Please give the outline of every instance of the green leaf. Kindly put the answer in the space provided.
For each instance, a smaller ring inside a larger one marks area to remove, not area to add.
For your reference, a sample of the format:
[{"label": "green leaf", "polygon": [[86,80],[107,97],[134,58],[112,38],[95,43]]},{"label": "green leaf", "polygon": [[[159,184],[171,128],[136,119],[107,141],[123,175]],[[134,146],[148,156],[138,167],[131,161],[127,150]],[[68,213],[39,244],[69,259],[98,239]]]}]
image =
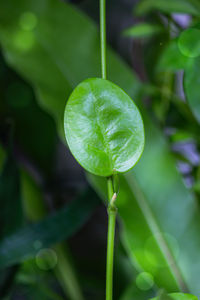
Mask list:
[{"label": "green leaf", "polygon": [[200,58],[196,58],[194,61],[194,64],[189,67],[185,70],[184,79],[184,88],[187,100],[188,103],[194,115],[199,123],[200,123],[200,103],[199,99],[200,85],[200,76],[199,72],[200,66]]},{"label": "green leaf", "polygon": [[152,11],[152,10],[156,10],[160,11],[164,13],[183,13],[190,14],[195,16],[199,16],[200,14],[200,5],[198,1],[196,0],[167,0],[169,1],[163,0],[141,0],[137,5],[135,8],[134,12],[136,15],[140,15],[140,16],[148,13]]},{"label": "green leaf", "polygon": [[192,111],[198,122],[200,122],[200,102],[198,101],[199,87],[200,78],[199,75],[200,60],[199,53],[199,38],[200,36],[199,23],[194,27],[192,27],[182,32],[178,39],[172,40],[162,53],[157,66],[157,71],[168,70],[175,71],[180,69],[184,69],[184,88],[186,97],[189,105]]},{"label": "green leaf", "polygon": [[[21,297],[25,297],[29,299],[30,300],[52,300],[50,299],[57,300],[64,300],[63,296],[61,296],[56,292],[53,290],[55,282],[55,281],[52,275],[48,273],[44,275],[44,270],[42,275],[42,271],[36,266],[34,259],[31,263],[32,263],[33,267],[28,270],[24,270],[24,266],[21,266],[16,279],[15,280],[15,284],[9,296],[9,297],[16,298],[16,295],[21,298]],[[26,263],[30,263],[31,262],[30,261]]]},{"label": "green leaf", "polygon": [[178,41],[176,38],[175,40],[171,40],[167,46],[165,48],[161,54],[157,65],[156,68],[157,71],[172,71],[183,70],[192,65],[194,60],[188,57],[183,55],[180,50],[178,46]]},{"label": "green leaf", "polygon": [[200,56],[200,41],[199,43],[200,37],[200,30],[197,28],[193,28],[191,27],[181,32],[181,33],[178,39],[178,46],[181,53],[185,56],[191,58],[195,58],[199,56]]},{"label": "green leaf", "polygon": [[162,297],[157,297],[150,299],[153,300],[169,300],[167,299],[172,300],[197,300],[199,299],[195,296],[190,294],[176,293],[170,293],[172,294],[168,294],[166,298],[166,296]]},{"label": "green leaf", "polygon": [[132,168],[138,161],[143,151],[144,145],[144,130],[142,118],[135,104],[124,91],[110,81],[98,78],[93,78],[84,81],[78,85],[71,95],[67,103],[65,111],[64,123],[66,138],[70,149],[72,153],[78,161],[85,169],[94,174],[102,176],[108,176],[116,172],[122,173]]},{"label": "green leaf", "polygon": [[152,37],[154,35],[162,32],[165,29],[161,26],[156,24],[144,23],[139,23],[123,31],[123,35],[126,36],[136,38]]},{"label": "green leaf", "polygon": [[29,258],[35,257],[39,250],[43,248],[46,248],[63,240],[69,238],[73,234],[86,222],[93,211],[97,206],[99,202],[97,197],[95,193],[89,190],[66,207],[58,211],[52,215],[47,217],[40,222],[33,224],[21,229],[10,236],[7,236],[0,244],[0,267],[1,269],[13,264],[21,262]]},{"label": "green leaf", "polygon": [[[52,248],[55,250],[58,260],[56,265],[54,269],[55,274],[65,293],[67,297],[68,297],[72,300],[82,300],[83,298],[81,290],[79,284],[77,280],[73,266],[71,262],[71,258],[69,254],[69,250],[67,251],[63,244],[58,244]],[[24,211],[27,218],[31,221],[40,221],[47,213],[44,201],[44,196],[40,188],[33,179],[26,171],[22,169],[21,173],[22,193],[23,197]],[[58,226],[58,234],[60,229]]]},{"label": "green leaf", "polygon": [[145,290],[143,288],[143,290],[138,287],[137,286],[135,280],[134,280],[125,291],[123,295],[120,298],[120,300],[146,300],[153,296],[154,294],[152,290],[151,289]]},{"label": "green leaf", "polygon": [[4,88],[1,94],[1,99],[2,109],[0,109],[1,114],[0,118],[2,123],[6,122],[7,115],[13,124],[14,138],[20,148],[20,150],[38,169],[43,170],[43,174],[51,176],[53,167],[53,161],[55,157],[55,147],[58,137],[54,120],[42,109],[38,105],[34,96],[33,89],[18,78],[20,77],[7,66],[3,60],[3,57],[0,57],[0,63],[4,65],[1,83]]},{"label": "green leaf", "polygon": [[30,300],[51,300],[49,299],[58,300],[64,300],[64,298],[59,295],[54,290],[54,285],[55,279],[53,278],[53,274],[49,272],[45,272],[39,268],[34,259],[31,259],[21,264],[15,279],[15,284],[12,288],[12,290],[9,294],[9,297],[15,299],[17,294],[19,298],[24,297]]}]

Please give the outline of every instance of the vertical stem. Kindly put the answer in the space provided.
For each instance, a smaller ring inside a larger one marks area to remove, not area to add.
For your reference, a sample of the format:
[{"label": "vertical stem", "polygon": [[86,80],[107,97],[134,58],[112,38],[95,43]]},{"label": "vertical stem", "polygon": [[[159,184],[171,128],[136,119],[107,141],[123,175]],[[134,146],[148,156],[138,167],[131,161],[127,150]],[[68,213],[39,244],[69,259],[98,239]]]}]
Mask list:
[{"label": "vertical stem", "polygon": [[112,198],[114,193],[113,188],[113,184],[112,177],[108,177],[107,180],[108,194],[108,196],[109,204]]},{"label": "vertical stem", "polygon": [[108,207],[108,227],[107,246],[107,258],[106,277],[106,300],[112,300],[113,298],[113,270],[114,250],[115,231],[116,217],[117,213],[117,209],[112,201],[111,201],[114,194],[113,192],[112,181],[112,177],[108,178],[108,191],[109,203],[110,203]]},{"label": "vertical stem", "polygon": [[108,209],[108,229],[107,248],[107,261],[106,280],[106,300],[112,300],[113,294],[113,267],[114,249],[114,245],[115,231],[115,227],[117,210],[110,207]]},{"label": "vertical stem", "polygon": [[101,66],[102,78],[105,79],[106,79],[106,19],[106,6],[105,1],[107,0],[100,0],[100,29],[101,47]]},{"label": "vertical stem", "polygon": [[[107,255],[106,278],[106,300],[112,300],[113,294],[113,268],[114,250],[115,228],[117,209],[115,206],[114,202],[116,197],[116,194],[114,194],[112,181],[112,177],[109,177],[107,182],[108,186],[108,197],[109,201],[108,210],[108,225],[107,248]],[[101,66],[102,78],[106,80],[106,0],[100,0],[100,29],[101,51]]]}]

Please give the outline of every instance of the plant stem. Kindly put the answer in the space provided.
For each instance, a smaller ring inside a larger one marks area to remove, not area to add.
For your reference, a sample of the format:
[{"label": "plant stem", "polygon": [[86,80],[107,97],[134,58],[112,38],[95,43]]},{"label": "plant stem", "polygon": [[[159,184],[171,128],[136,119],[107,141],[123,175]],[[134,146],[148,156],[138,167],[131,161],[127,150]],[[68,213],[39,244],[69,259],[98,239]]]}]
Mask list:
[{"label": "plant stem", "polygon": [[105,1],[107,0],[100,0],[100,29],[101,47],[101,66],[102,78],[105,79],[106,79],[106,6]]},{"label": "plant stem", "polygon": [[[112,300],[113,294],[113,269],[114,251],[115,229],[117,209],[115,206],[114,202],[116,198],[116,195],[113,190],[112,177],[109,177],[107,182],[108,186],[108,197],[109,201],[108,210],[108,225],[107,248],[107,255],[106,278],[106,300]],[[100,29],[101,51],[101,66],[102,78],[106,80],[106,0],[100,0]]]},{"label": "plant stem", "polygon": [[108,226],[107,247],[107,257],[106,278],[106,300],[112,300],[113,294],[113,270],[114,250],[115,230],[116,218],[117,212],[117,208],[116,208],[114,203],[112,200],[115,195],[113,192],[112,182],[112,178],[110,176],[108,179],[108,195],[109,199],[108,214]]},{"label": "plant stem", "polygon": [[113,186],[112,177],[108,177],[107,179],[108,193],[108,198],[109,202],[110,202],[112,198],[114,193],[113,188]]}]

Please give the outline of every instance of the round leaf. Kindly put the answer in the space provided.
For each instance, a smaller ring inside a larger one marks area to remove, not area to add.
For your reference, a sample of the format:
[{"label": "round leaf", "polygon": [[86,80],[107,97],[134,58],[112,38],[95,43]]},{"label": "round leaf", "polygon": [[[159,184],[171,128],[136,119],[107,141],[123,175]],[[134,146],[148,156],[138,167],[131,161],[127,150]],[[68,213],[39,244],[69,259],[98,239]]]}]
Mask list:
[{"label": "round leaf", "polygon": [[85,169],[94,174],[102,176],[109,176],[117,172],[122,173],[132,168],[138,161],[143,151],[144,145],[144,128],[142,119],[138,109],[132,100],[124,91],[114,84],[107,80],[96,78],[92,78],[84,81],[78,85],[72,93],[68,101],[65,109],[64,124],[66,137],[70,150],[76,159]]}]

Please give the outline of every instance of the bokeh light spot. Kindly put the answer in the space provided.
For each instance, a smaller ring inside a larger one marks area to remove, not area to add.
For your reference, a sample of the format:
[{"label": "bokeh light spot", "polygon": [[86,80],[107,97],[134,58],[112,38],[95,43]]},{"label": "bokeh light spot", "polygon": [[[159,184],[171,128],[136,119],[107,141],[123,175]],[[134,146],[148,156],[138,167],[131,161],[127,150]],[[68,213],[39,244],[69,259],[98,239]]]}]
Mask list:
[{"label": "bokeh light spot", "polygon": [[156,252],[154,253],[148,250],[148,246],[145,250],[145,257],[151,267],[156,267],[156,268],[160,267],[159,261],[157,255],[155,254]]},{"label": "bokeh light spot", "polygon": [[37,25],[38,20],[37,19],[36,15],[31,12],[26,12],[24,13],[20,16],[20,18],[19,23],[21,28],[26,31],[30,31],[34,29]]},{"label": "bokeh light spot", "polygon": [[145,291],[151,289],[153,287],[154,283],[153,276],[149,273],[145,272],[141,272],[136,278],[136,284],[138,288]]},{"label": "bokeh light spot", "polygon": [[56,252],[52,249],[47,248],[49,249],[44,249],[40,250],[36,256],[36,263],[38,267],[42,270],[43,270],[47,271],[52,269],[56,266],[58,258]]},{"label": "bokeh light spot", "polygon": [[190,58],[194,58],[200,56],[200,30],[195,28],[191,28],[184,30],[180,35],[178,41],[178,47],[181,53],[185,56]]},{"label": "bokeh light spot", "polygon": [[23,51],[24,52],[30,50],[33,46],[35,42],[35,38],[33,33],[28,31],[24,31],[20,30],[19,32],[18,30],[14,37],[14,41],[13,42],[15,46],[19,51]]}]

